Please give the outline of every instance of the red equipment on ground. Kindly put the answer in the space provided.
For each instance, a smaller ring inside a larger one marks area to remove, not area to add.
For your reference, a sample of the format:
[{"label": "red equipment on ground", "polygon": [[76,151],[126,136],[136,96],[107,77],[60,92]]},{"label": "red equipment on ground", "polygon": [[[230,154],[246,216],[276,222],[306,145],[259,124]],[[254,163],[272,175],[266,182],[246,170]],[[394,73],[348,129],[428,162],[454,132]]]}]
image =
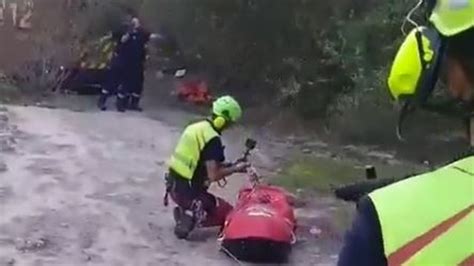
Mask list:
[{"label": "red equipment on ground", "polygon": [[178,85],[177,90],[177,95],[179,99],[190,103],[199,104],[207,104],[211,102],[212,98],[209,92],[208,86],[207,82],[200,80],[194,80],[182,82]]},{"label": "red equipment on ground", "polygon": [[[292,246],[296,241],[295,231],[297,222],[293,210],[294,198],[291,194],[282,188],[274,186],[261,184],[255,168],[249,167],[248,173],[252,186],[241,188],[236,206],[232,212],[228,215],[221,234],[221,249],[230,256],[236,259],[249,262],[270,263],[282,263],[287,262]],[[253,148],[248,145],[248,149],[244,157],[245,161],[248,156],[249,152]]]}]

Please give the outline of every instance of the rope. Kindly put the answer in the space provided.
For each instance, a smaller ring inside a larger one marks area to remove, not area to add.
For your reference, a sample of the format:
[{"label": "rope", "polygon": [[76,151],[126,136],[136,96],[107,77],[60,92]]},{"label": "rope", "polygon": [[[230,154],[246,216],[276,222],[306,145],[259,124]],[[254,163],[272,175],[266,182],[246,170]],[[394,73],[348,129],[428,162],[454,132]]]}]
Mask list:
[{"label": "rope", "polygon": [[233,255],[230,251],[225,248],[226,247],[221,246],[221,250],[232,259],[239,265],[240,265],[244,266],[245,264]]},{"label": "rope", "polygon": [[419,0],[419,1],[415,7],[411,9],[405,18],[405,19],[401,27],[401,31],[402,31],[404,35],[408,35],[407,34],[405,30],[406,22],[410,22],[413,26],[418,27],[419,27],[418,23],[417,23],[411,18],[414,13],[420,8],[423,3],[424,0]]},{"label": "rope", "polygon": [[292,236],[292,239],[290,243],[293,245],[297,243],[297,237],[294,231],[291,232]]}]

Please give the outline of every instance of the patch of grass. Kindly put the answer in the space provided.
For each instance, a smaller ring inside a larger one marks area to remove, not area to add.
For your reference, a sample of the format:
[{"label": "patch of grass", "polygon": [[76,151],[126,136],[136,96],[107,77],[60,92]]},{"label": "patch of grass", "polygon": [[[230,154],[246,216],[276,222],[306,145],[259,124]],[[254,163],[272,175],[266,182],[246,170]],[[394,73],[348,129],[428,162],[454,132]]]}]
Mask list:
[{"label": "patch of grass", "polygon": [[[283,186],[293,191],[298,189],[311,190],[321,192],[330,192],[332,184],[336,186],[353,182],[365,179],[365,165],[349,161],[311,156],[301,156],[286,164],[283,170],[274,178],[273,183]],[[407,174],[411,174],[424,170],[420,166],[404,164],[398,165],[390,165],[379,163],[372,164],[376,167],[379,178],[399,176],[401,177]]]},{"label": "patch of grass", "polygon": [[332,184],[336,185],[354,181],[362,172],[353,165],[349,163],[325,158],[321,158],[308,156],[303,156],[287,164],[283,171],[275,177],[273,181],[277,184],[293,190],[300,189],[306,189],[322,191],[329,191]]},{"label": "patch of grass", "polygon": [[1,83],[0,81],[0,101],[4,103],[6,103],[10,102],[10,101],[18,98],[20,94],[20,90],[16,86],[6,83]]}]

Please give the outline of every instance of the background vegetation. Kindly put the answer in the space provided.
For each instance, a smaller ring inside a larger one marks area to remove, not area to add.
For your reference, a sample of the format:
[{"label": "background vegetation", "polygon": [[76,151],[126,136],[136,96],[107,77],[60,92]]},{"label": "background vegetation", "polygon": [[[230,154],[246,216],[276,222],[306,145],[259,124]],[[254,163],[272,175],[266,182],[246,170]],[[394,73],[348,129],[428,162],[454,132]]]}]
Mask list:
[{"label": "background vegetation", "polygon": [[[32,60],[41,59],[40,79],[34,79],[35,83],[22,84],[21,87],[47,88],[54,79],[43,77],[48,65],[69,64],[77,58],[81,46],[94,40],[119,25],[126,8],[134,8],[150,31],[165,33],[182,48],[187,66],[207,79],[214,93],[230,93],[236,96],[249,108],[270,110],[267,120],[288,112],[306,125],[323,125],[333,133],[348,141],[359,141],[382,144],[394,141],[395,110],[386,89],[386,76],[395,53],[403,37],[400,29],[406,13],[416,4],[414,0],[389,0],[385,1],[363,0],[316,1],[308,0],[198,0],[71,0],[60,6],[53,0],[43,0],[40,12],[56,19],[55,27],[51,27],[51,21],[39,23],[35,40],[37,48]],[[440,123],[425,123],[422,130],[432,131]],[[50,77],[54,77],[54,71],[46,71]],[[24,74],[32,71],[16,71]]]}]

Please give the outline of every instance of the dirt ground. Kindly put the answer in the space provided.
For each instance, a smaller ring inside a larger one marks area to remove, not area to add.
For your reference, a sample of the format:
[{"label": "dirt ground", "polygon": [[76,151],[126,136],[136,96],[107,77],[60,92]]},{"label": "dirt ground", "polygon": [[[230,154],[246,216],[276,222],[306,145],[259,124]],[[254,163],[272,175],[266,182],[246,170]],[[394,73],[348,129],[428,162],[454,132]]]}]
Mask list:
[{"label": "dirt ground", "polygon": [[[0,265],[115,265],[236,265],[238,264],[219,252],[214,230],[196,232],[190,241],[177,241],[172,232],[173,222],[170,208],[162,206],[164,163],[171,151],[179,133],[179,128],[168,123],[149,118],[145,114],[106,112],[76,112],[67,110],[32,107],[6,106],[8,110],[0,111],[2,150],[1,154],[0,193]],[[335,263],[339,239],[323,241],[308,234],[304,223],[300,241],[295,247],[291,265],[331,265]],[[237,129],[225,138],[230,156],[238,156],[244,139],[248,136]],[[232,201],[245,178],[236,175],[225,190],[213,188],[217,193]],[[273,168],[271,155],[278,153],[268,146],[263,145],[258,152],[257,161],[269,168]],[[308,220],[326,215],[327,213],[313,210],[314,214],[306,211],[302,220]]]},{"label": "dirt ground", "polygon": [[[183,126],[192,118],[190,114],[169,108],[157,109],[157,105],[167,102],[173,82],[148,79],[146,105],[154,110],[142,113],[95,112],[95,98],[50,98],[46,108],[30,106],[12,106],[0,107],[0,266],[64,266],[87,265],[125,266],[184,265],[240,265],[219,251],[215,229],[196,231],[190,241],[177,240],[173,234],[172,206],[167,208],[162,205],[164,186],[162,178],[165,171],[165,163]],[[311,195],[313,200],[304,207],[296,210],[299,228],[290,265],[335,265],[343,236],[335,223],[335,213],[346,207],[329,196]],[[51,15],[58,1],[41,0],[35,8],[39,9],[34,31],[26,33],[13,30],[7,25],[0,28],[0,73],[15,69],[40,52],[32,41],[37,37],[48,36],[47,25],[70,25],[66,23],[53,23],[64,17]],[[288,146],[295,144],[296,140],[277,142],[263,124],[256,130],[240,127],[225,135],[226,151],[230,160],[240,155],[245,138],[252,137],[259,141],[259,149],[253,158],[264,173],[276,172],[281,166],[281,160],[290,154]],[[219,195],[233,202],[239,189],[246,181],[244,176],[234,176],[226,189],[211,188]],[[314,146],[315,153],[339,154],[348,151],[335,151],[332,146],[324,150],[320,144]],[[313,152],[313,147],[301,144],[298,152]],[[351,146],[359,154],[370,154]],[[285,129],[290,127],[287,120],[283,119]],[[426,149],[425,154],[437,153]],[[377,153],[375,157],[387,157]],[[442,150],[433,146],[433,151]]]}]

